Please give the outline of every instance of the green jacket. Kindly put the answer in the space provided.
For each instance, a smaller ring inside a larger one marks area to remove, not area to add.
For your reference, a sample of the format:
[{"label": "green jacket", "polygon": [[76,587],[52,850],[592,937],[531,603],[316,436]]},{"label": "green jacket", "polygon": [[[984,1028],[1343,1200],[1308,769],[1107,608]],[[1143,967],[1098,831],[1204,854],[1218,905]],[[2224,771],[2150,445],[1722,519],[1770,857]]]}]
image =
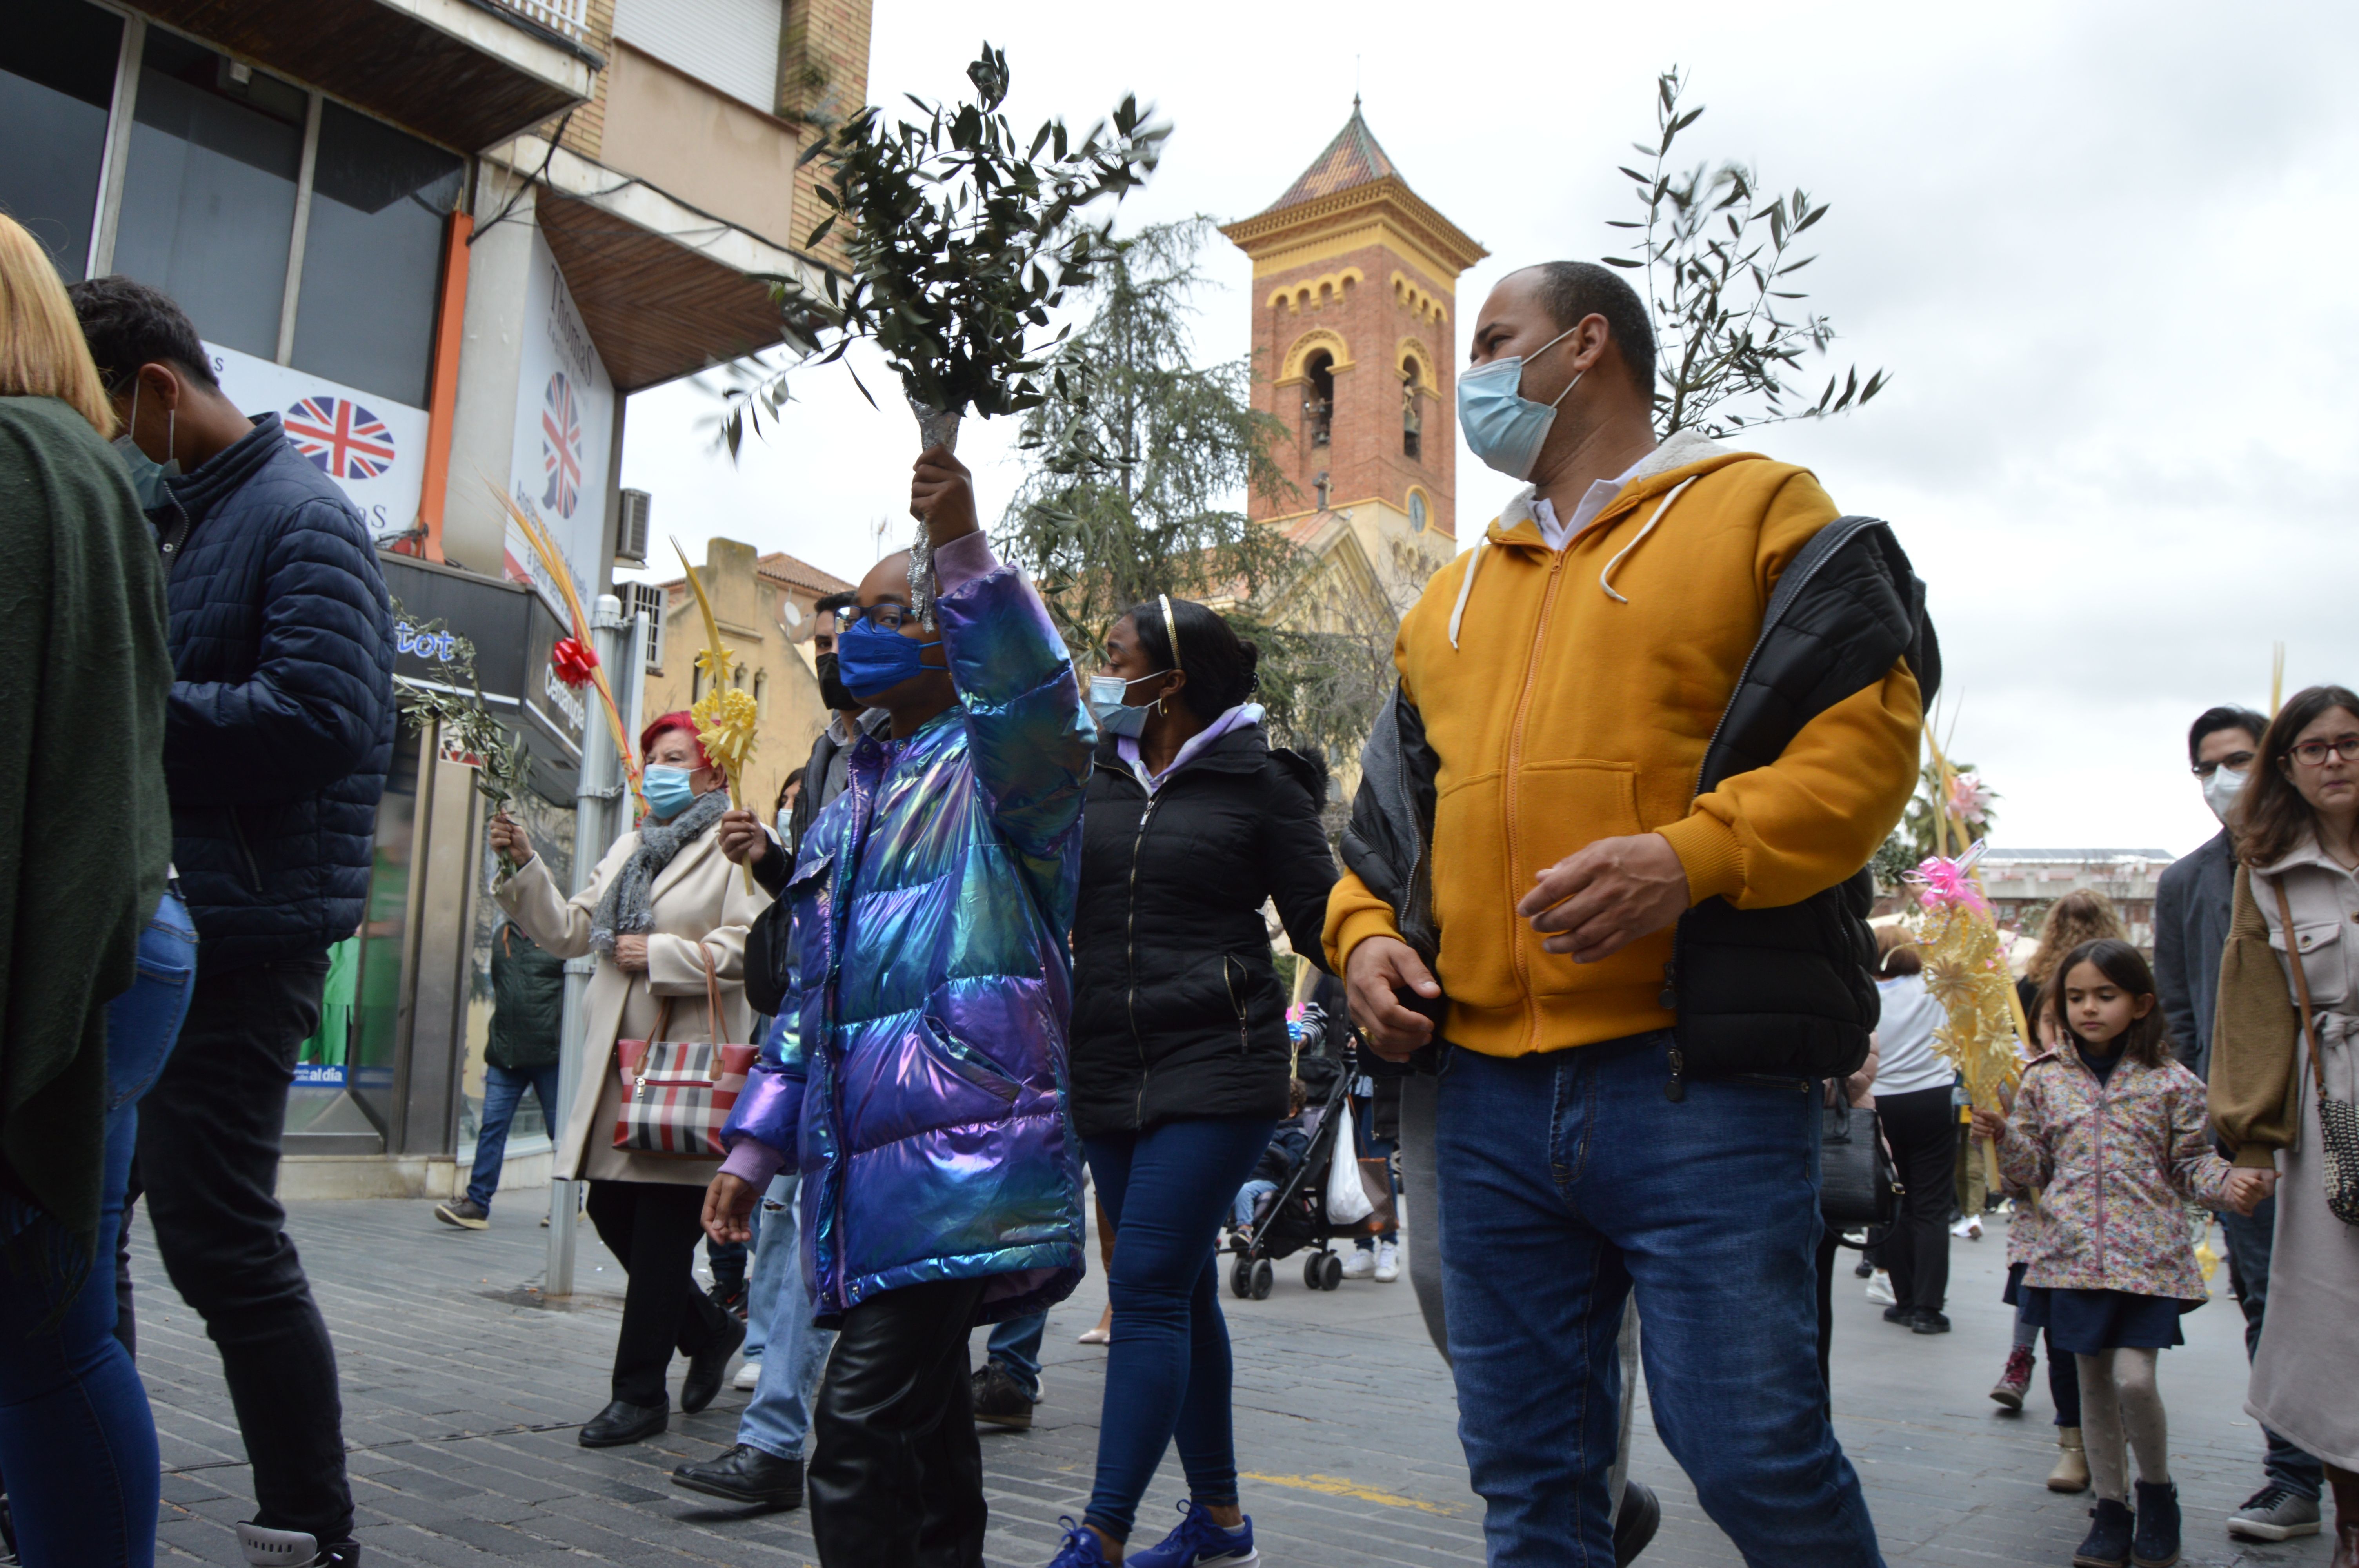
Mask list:
[{"label": "green jacket", "polygon": [[488,1065],[507,1069],[532,1069],[559,1064],[564,962],[540,947],[513,921],[505,921],[494,936],[490,970],[495,1006],[484,1055]]}]

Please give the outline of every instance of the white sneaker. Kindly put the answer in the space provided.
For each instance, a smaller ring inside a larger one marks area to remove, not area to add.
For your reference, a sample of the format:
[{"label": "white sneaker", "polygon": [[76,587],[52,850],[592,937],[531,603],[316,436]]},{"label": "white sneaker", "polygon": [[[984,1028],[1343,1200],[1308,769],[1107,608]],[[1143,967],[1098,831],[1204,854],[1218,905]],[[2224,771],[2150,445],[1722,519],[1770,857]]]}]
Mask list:
[{"label": "white sneaker", "polygon": [[1893,1290],[1888,1272],[1883,1270],[1876,1270],[1865,1288],[1866,1298],[1872,1303],[1886,1305],[1897,1305],[1897,1296]]},{"label": "white sneaker", "polygon": [[1373,1278],[1378,1282],[1396,1282],[1399,1277],[1401,1271],[1397,1242],[1383,1239],[1378,1245]]},{"label": "white sneaker", "polygon": [[1983,1236],[1983,1224],[1979,1215],[1970,1215],[1952,1227],[1951,1232],[1956,1238],[1978,1241]]},{"label": "white sneaker", "polygon": [[762,1363],[759,1358],[746,1359],[742,1363],[732,1380],[732,1389],[743,1391],[751,1391],[756,1389],[760,1378]]},{"label": "white sneaker", "polygon": [[1342,1268],[1342,1278],[1348,1280],[1368,1279],[1375,1272],[1376,1263],[1375,1252],[1371,1249],[1355,1248],[1346,1258]]}]

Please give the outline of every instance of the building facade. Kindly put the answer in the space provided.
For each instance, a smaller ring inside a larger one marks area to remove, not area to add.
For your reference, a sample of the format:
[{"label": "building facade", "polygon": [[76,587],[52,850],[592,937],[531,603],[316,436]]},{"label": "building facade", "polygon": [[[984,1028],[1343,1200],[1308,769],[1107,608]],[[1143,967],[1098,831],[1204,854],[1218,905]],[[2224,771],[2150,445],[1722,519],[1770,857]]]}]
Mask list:
[{"label": "building facade", "polygon": [[2085,849],[1991,849],[1977,867],[2000,925],[2027,938],[2035,936],[2049,906],[2069,892],[2084,890],[2100,892],[2111,901],[2127,930],[2130,942],[2151,955],[2154,938],[2154,900],[2159,875],[2176,858],[2166,850]]},{"label": "building facade", "polygon": [[[224,390],[248,414],[278,413],[298,447],[347,492],[375,534],[402,619],[400,675],[427,678],[419,650],[447,633],[474,643],[486,704],[514,718],[540,761],[525,813],[560,875],[571,875],[573,792],[589,713],[549,670],[549,645],[568,628],[559,586],[508,518],[502,496],[538,518],[585,605],[611,589],[617,547],[618,475],[629,393],[780,343],[768,276],[820,282],[842,254],[800,243],[817,222],[810,172],[797,161],[827,121],[864,103],[870,14],[866,0],[33,0],[10,7],[0,85],[0,206],[41,239],[67,281],[121,273],[164,289],[194,320]],[[289,1118],[289,1191],[447,1193],[471,1140],[488,1002],[490,921],[483,810],[466,762],[408,730],[380,816],[367,923],[335,956],[330,1022],[310,1046]]]}]

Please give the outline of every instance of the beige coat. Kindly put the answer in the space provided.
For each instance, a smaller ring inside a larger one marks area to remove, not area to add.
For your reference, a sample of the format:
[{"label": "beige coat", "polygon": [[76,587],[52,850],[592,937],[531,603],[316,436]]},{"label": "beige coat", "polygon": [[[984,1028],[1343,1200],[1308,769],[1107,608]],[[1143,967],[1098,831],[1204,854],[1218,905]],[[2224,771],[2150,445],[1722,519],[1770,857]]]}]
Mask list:
[{"label": "beige coat", "polygon": [[[2276,890],[2282,884],[2293,916],[2292,950],[2298,952],[2324,1038],[2348,1032],[2350,1015],[2359,1012],[2359,881],[2326,859],[2310,838],[2274,865],[2258,871],[2240,868],[2236,873],[2231,930],[2223,951],[2210,1076],[2210,1105],[2213,1123],[2241,1165],[2270,1168],[2277,1150],[2297,1147],[2303,1117],[2307,1059],[2290,976],[2288,935],[2282,930]],[[2330,1090],[2343,1098],[2348,1086],[2330,1083]]]},{"label": "beige coat", "polygon": [[[621,1103],[621,1087],[612,1056],[617,1039],[650,1037],[665,998],[672,1001],[668,1038],[712,1040],[700,944],[710,949],[719,981],[724,1043],[752,1043],[752,1019],[743,987],[743,954],[748,926],[770,900],[758,887],[748,892],[743,874],[720,853],[717,830],[710,828],[679,851],[652,881],[647,972],[627,975],[602,953],[588,989],[585,1047],[554,1168],[560,1178],[706,1184],[718,1167],[718,1161],[625,1153],[612,1148],[612,1129]],[[590,954],[591,918],[601,898],[641,840],[636,830],[619,838],[600,863],[587,890],[568,901],[539,856],[495,888],[494,897],[536,943],[558,957],[571,958]]]}]

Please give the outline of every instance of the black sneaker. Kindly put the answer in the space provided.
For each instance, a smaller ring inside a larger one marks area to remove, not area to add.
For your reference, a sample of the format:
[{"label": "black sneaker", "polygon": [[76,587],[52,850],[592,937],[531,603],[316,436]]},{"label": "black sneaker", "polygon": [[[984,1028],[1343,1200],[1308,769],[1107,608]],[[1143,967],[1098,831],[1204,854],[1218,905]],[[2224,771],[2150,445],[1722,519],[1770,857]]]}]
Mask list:
[{"label": "black sneaker", "polygon": [[708,1291],[709,1300],[744,1323],[747,1319],[749,1290],[745,1281],[737,1281],[727,1285],[718,1281]]},{"label": "black sneaker", "polygon": [[1635,1480],[1625,1479],[1621,1503],[1614,1520],[1613,1546],[1617,1568],[1625,1568],[1642,1553],[1658,1530],[1661,1518],[1660,1503],[1649,1487]]},{"label": "black sneaker", "polygon": [[350,1540],[323,1546],[309,1532],[266,1529],[249,1522],[237,1522],[235,1529],[238,1544],[249,1568],[356,1568],[361,1559],[358,1543]]},{"label": "black sneaker", "polygon": [[1897,1303],[1885,1308],[1882,1315],[1886,1323],[1907,1324],[1914,1323],[1916,1308]]},{"label": "black sneaker", "polygon": [[1033,1423],[1035,1401],[1006,1369],[994,1360],[973,1374],[973,1418],[977,1422],[1018,1431],[1028,1430]]},{"label": "black sneaker", "polygon": [[1932,1309],[1919,1309],[1915,1314],[1911,1325],[1913,1332],[1919,1335],[1932,1335],[1946,1334],[1951,1331],[1951,1321],[1941,1313]]},{"label": "black sneaker", "polygon": [[488,1213],[464,1195],[437,1205],[432,1212],[438,1219],[455,1227],[474,1230],[483,1230],[488,1228]]}]

